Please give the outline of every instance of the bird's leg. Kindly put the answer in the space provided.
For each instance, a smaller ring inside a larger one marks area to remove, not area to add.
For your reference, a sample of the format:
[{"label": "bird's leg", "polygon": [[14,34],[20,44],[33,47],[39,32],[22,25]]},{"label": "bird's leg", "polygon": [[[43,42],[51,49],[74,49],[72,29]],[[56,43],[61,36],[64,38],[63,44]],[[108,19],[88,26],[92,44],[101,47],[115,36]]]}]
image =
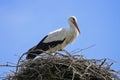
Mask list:
[{"label": "bird's leg", "polygon": [[67,50],[63,49],[62,51],[64,51],[69,57],[73,57],[72,56]]}]

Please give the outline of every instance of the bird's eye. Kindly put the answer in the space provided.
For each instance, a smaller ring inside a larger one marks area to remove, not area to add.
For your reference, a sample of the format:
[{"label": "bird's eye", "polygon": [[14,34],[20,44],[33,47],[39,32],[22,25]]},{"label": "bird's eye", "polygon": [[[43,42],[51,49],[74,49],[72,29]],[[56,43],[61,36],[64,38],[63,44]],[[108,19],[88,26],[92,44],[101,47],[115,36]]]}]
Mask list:
[{"label": "bird's eye", "polygon": [[74,21],[75,21],[74,17],[73,20]]}]

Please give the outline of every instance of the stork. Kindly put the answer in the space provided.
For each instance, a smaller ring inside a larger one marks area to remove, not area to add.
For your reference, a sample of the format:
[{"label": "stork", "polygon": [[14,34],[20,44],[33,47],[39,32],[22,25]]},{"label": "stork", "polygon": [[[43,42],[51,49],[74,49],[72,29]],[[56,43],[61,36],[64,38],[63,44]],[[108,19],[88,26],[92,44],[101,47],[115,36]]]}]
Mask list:
[{"label": "stork", "polygon": [[37,55],[45,52],[48,53],[53,53],[53,52],[62,50],[69,44],[79,35],[80,31],[78,27],[76,18],[75,16],[71,16],[70,18],[69,16],[68,22],[70,26],[70,28],[61,28],[52,32],[51,32],[47,35],[35,46],[29,50],[28,50],[27,54],[26,59],[34,59]]}]

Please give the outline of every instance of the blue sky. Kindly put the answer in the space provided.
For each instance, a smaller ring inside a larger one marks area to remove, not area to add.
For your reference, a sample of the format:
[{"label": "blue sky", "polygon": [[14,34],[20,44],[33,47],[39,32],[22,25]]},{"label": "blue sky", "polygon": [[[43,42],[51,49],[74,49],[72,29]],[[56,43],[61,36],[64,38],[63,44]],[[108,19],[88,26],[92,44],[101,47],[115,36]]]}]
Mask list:
[{"label": "blue sky", "polygon": [[[83,51],[82,54],[87,58],[92,59],[92,58],[96,59],[107,58],[111,59],[115,61],[115,63],[112,68],[119,70],[120,68],[120,16],[120,0],[68,0],[58,0],[60,1],[52,0],[43,0],[45,1],[37,0],[0,0],[0,37],[1,35],[0,42],[0,64],[5,64],[3,63],[9,62],[16,63],[16,62],[21,54],[25,52],[30,48],[37,44],[45,35],[52,31],[62,27],[69,27],[68,23],[67,22],[68,17],[73,15],[76,16],[81,33],[77,39],[70,45],[65,48],[70,51],[80,48],[79,49],[85,48],[91,45],[96,44],[96,46],[87,50]],[[8,68],[0,67],[0,74],[5,73],[3,72],[8,72]]]}]

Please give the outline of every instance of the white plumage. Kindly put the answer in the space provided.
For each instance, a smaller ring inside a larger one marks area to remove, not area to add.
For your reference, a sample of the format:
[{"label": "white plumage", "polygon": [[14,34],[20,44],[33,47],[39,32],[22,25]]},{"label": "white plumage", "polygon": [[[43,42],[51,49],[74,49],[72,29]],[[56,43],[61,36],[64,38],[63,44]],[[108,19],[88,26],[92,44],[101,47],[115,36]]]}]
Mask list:
[{"label": "white plumage", "polygon": [[52,32],[51,32],[41,40],[38,44],[39,45],[37,45],[29,50],[27,53],[28,53],[26,58],[28,59],[32,59],[36,57],[36,54],[40,54],[44,52],[51,53],[57,51],[62,50],[69,44],[79,35],[80,31],[78,27],[76,18],[73,16],[71,16],[68,20],[68,22],[70,26],[70,28],[61,28]]},{"label": "white plumage", "polygon": [[49,33],[47,38],[43,41],[45,43],[54,41],[63,40],[65,37],[67,33],[67,32],[65,28],[61,28],[59,29],[58,29],[54,31]]}]

